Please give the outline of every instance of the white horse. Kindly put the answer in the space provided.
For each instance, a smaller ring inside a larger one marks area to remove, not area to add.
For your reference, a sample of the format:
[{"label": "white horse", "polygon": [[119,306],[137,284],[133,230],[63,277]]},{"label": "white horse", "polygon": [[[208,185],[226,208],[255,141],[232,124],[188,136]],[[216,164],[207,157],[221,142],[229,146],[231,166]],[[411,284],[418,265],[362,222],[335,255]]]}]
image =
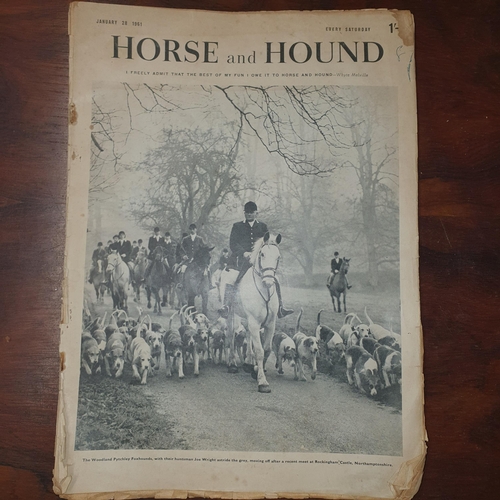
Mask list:
[{"label": "white horse", "polygon": [[127,306],[128,290],[130,279],[130,270],[128,265],[122,260],[120,255],[116,251],[112,251],[108,257],[108,260],[106,272],[111,274],[111,289],[114,309],[128,310]]},{"label": "white horse", "polygon": [[[278,246],[281,241],[281,234],[274,237],[267,232],[264,237],[256,241],[250,259],[251,266],[247,271],[236,286],[233,300],[230,306],[228,322],[228,338],[230,347],[228,363],[228,372],[233,373],[238,372],[235,355],[235,315],[247,319],[248,326],[247,331],[247,354],[245,363],[258,383],[258,391],[264,393],[271,392],[264,370],[265,363],[271,351],[279,304],[276,288],[276,272],[280,258],[280,252]],[[263,331],[261,340],[260,330]]]}]

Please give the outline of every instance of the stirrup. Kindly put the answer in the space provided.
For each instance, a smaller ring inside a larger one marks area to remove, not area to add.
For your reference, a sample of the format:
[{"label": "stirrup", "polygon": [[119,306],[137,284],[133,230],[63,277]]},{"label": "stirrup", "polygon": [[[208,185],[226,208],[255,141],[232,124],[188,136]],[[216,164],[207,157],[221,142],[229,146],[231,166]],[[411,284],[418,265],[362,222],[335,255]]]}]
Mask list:
[{"label": "stirrup", "polygon": [[279,319],[283,318],[289,315],[293,314],[294,311],[289,309],[285,309],[285,308],[281,306],[278,311],[278,313],[277,315]]}]

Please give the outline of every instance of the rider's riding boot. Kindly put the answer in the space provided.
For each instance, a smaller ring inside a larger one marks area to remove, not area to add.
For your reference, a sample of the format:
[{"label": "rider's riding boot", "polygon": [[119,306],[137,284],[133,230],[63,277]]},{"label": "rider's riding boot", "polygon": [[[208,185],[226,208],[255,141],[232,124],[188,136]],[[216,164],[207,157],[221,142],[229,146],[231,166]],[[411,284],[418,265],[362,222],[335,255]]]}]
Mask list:
[{"label": "rider's riding boot", "polygon": [[330,288],[333,278],[333,273],[330,273],[330,274],[327,279],[327,283],[326,284],[327,288]]},{"label": "rider's riding boot", "polygon": [[350,286],[347,280],[347,276],[345,276],[346,283],[347,287],[347,289],[351,289],[352,288],[351,284]]},{"label": "rider's riding boot", "polygon": [[281,289],[280,285],[278,281],[276,281],[276,288],[278,296],[279,302],[279,307],[277,317],[281,319],[291,314],[293,314],[294,310],[284,308],[283,305],[282,297],[281,293]]}]

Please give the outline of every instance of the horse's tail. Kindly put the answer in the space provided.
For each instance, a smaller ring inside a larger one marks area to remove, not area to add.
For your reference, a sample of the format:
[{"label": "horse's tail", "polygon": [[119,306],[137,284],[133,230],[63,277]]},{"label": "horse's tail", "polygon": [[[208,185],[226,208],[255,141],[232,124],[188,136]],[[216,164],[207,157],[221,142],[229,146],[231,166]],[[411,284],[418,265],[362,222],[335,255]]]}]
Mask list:
[{"label": "horse's tail", "polygon": [[373,324],[373,322],[369,316],[368,316],[367,312],[367,308],[365,305],[364,313],[369,323],[369,324]]},{"label": "horse's tail", "polygon": [[322,308],[318,313],[317,318],[317,326],[320,326],[321,322],[320,324],[320,317],[323,310]]},{"label": "horse's tail", "polygon": [[361,323],[361,321],[357,315],[356,313],[350,313],[346,315],[344,320],[344,324],[345,326],[348,322],[352,327],[352,322],[355,318],[356,319]]},{"label": "horse's tail", "polygon": [[186,305],[188,304],[184,305],[180,308],[179,312],[181,324],[181,326],[184,326],[185,324],[185,315],[184,317],[185,310],[188,306]]},{"label": "horse's tail", "polygon": [[298,315],[296,324],[295,333],[299,332],[300,322],[303,312],[303,308],[301,308],[300,311],[299,315]]}]

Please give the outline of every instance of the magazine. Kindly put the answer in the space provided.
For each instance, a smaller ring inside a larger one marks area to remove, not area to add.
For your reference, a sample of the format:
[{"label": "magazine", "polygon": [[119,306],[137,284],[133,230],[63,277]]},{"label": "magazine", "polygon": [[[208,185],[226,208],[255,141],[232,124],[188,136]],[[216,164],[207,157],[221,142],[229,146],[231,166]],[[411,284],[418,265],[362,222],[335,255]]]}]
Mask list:
[{"label": "magazine", "polygon": [[60,346],[61,370],[53,490],[63,498],[222,497],[411,498],[419,488],[425,459],[426,443],[423,408],[422,336],[420,322],[418,272],[416,107],[413,17],[409,12],[387,10],[230,13],[121,6],[76,2],[70,6],[70,87],[66,258]]}]

